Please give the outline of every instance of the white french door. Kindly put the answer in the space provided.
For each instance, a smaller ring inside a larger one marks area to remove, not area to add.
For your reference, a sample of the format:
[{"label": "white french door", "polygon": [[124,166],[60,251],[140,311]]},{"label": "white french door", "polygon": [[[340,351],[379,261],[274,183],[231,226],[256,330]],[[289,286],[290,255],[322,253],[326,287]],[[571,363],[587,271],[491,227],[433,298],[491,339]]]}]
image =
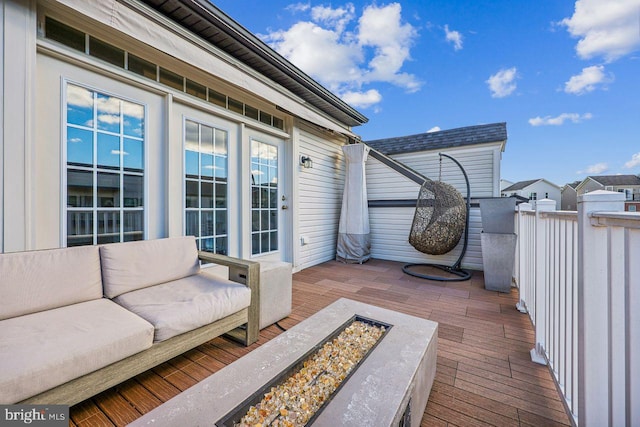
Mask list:
[{"label": "white french door", "polygon": [[252,257],[263,257],[269,259],[282,260],[286,231],[283,226],[289,204],[287,197],[283,190],[283,172],[284,144],[280,139],[253,137],[250,140],[250,156],[251,172],[250,185],[251,199],[250,208],[251,212],[250,221],[251,237],[250,241]]}]

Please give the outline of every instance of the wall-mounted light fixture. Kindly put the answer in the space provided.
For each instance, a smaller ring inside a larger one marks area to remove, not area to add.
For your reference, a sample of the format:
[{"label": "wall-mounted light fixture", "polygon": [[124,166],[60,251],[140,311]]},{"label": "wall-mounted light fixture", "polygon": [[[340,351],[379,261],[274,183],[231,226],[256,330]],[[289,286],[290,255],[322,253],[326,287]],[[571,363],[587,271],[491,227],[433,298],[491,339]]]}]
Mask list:
[{"label": "wall-mounted light fixture", "polygon": [[305,168],[312,168],[313,166],[313,162],[311,158],[303,155],[303,156],[300,157],[300,164]]}]

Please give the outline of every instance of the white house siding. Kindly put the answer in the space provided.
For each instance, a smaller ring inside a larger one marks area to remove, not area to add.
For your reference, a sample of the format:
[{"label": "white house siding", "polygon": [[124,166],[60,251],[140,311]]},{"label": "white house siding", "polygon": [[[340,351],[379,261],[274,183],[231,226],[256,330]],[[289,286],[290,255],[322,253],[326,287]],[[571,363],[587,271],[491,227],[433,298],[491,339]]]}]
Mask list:
[{"label": "white house siding", "polygon": [[[371,255],[375,258],[417,263],[424,262],[451,265],[456,261],[462,251],[463,239],[450,253],[439,256],[426,255],[414,249],[408,242],[415,207],[379,207],[370,209],[370,215],[372,244]],[[452,156],[462,164],[469,178],[473,205],[475,197],[498,197],[499,185],[499,177],[496,173],[495,163],[500,161],[500,144],[487,144],[479,147],[441,150],[445,154]],[[408,199],[415,200],[420,186],[375,159],[369,158],[366,164],[368,195],[369,200],[389,200]],[[440,166],[438,153],[425,151],[390,156],[433,180],[439,180]],[[482,228],[479,208],[472,207],[470,213],[469,236],[467,251],[462,263],[463,268],[482,269],[480,234]],[[452,185],[466,197],[466,183],[460,169],[449,159],[442,157],[442,180]]]},{"label": "white house siding", "polygon": [[301,156],[309,156],[313,162],[313,168],[305,168],[297,166],[297,182],[295,206],[297,211],[298,227],[293,227],[299,234],[294,233],[294,248],[295,258],[294,269],[297,271],[335,258],[336,245],[344,184],[345,166],[341,147],[346,143],[346,139],[315,130],[308,126],[302,126],[298,135],[298,146],[297,160]]}]

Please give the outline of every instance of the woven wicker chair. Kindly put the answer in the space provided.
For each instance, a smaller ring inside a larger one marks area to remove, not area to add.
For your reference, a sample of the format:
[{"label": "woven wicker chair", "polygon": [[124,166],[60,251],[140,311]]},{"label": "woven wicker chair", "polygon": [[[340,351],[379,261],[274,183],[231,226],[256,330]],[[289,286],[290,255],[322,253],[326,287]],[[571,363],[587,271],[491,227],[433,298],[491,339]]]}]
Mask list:
[{"label": "woven wicker chair", "polygon": [[461,194],[452,186],[444,182],[428,180],[421,186],[418,197],[409,239],[409,243],[418,251],[432,255],[441,255],[450,252],[459,242],[465,228],[467,214],[465,201]]},{"label": "woven wicker chair", "polygon": [[[460,255],[455,263],[451,266],[433,263],[407,264],[402,268],[404,272],[414,276],[437,281],[455,281],[466,280],[470,278],[470,273],[460,268],[461,262],[466,250],[468,242],[469,208],[470,189],[468,178],[461,164],[451,156],[440,153],[441,159],[447,157],[456,163],[464,175],[467,187],[467,200],[464,199],[460,192],[450,185],[441,181],[425,180],[420,189],[408,242],[417,250],[428,255],[443,255],[455,248],[464,232],[464,244]],[[412,267],[435,267],[453,275],[448,277],[421,274],[411,269]]]}]

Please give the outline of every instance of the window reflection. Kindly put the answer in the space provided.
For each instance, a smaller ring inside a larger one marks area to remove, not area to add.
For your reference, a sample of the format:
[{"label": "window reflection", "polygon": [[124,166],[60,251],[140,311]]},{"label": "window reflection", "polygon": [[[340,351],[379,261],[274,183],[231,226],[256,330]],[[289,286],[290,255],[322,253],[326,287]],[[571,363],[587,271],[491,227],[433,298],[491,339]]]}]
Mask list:
[{"label": "window reflection", "polygon": [[120,147],[120,137],[118,136],[98,132],[97,137],[97,164],[99,167],[120,169],[120,156],[121,152]]},{"label": "window reflection", "polygon": [[278,250],[278,192],[277,188],[278,182],[277,178],[278,172],[278,151],[276,146],[252,140],[251,147],[252,205],[252,254],[260,254]]},{"label": "window reflection", "polygon": [[87,89],[69,84],[67,88],[67,123],[72,124],[89,127],[93,127],[94,113],[94,93]]},{"label": "window reflection", "polygon": [[109,95],[89,90],[69,83],[66,92],[67,111],[66,124],[67,222],[67,246],[108,243],[144,239],[144,139],[144,106]]},{"label": "window reflection", "polygon": [[197,236],[201,250],[227,254],[227,188],[226,184],[227,174],[227,132],[186,119],[185,126],[184,142],[185,148],[185,234]]},{"label": "window reflection", "polygon": [[93,207],[93,174],[89,171],[79,171],[67,170],[67,207]]},{"label": "window reflection", "polygon": [[67,163],[80,166],[91,166],[93,163],[93,133],[94,132],[73,127],[67,127]]},{"label": "window reflection", "polygon": [[98,94],[97,99],[97,129],[116,133],[120,133],[120,100],[114,97]]},{"label": "window reflection", "polygon": [[104,173],[97,173],[97,184],[98,206],[101,207],[120,207],[120,174]]},{"label": "window reflection", "polygon": [[124,138],[123,145],[123,156],[124,168],[128,170],[133,171],[141,172],[143,169],[143,141],[141,140],[126,138]]}]

